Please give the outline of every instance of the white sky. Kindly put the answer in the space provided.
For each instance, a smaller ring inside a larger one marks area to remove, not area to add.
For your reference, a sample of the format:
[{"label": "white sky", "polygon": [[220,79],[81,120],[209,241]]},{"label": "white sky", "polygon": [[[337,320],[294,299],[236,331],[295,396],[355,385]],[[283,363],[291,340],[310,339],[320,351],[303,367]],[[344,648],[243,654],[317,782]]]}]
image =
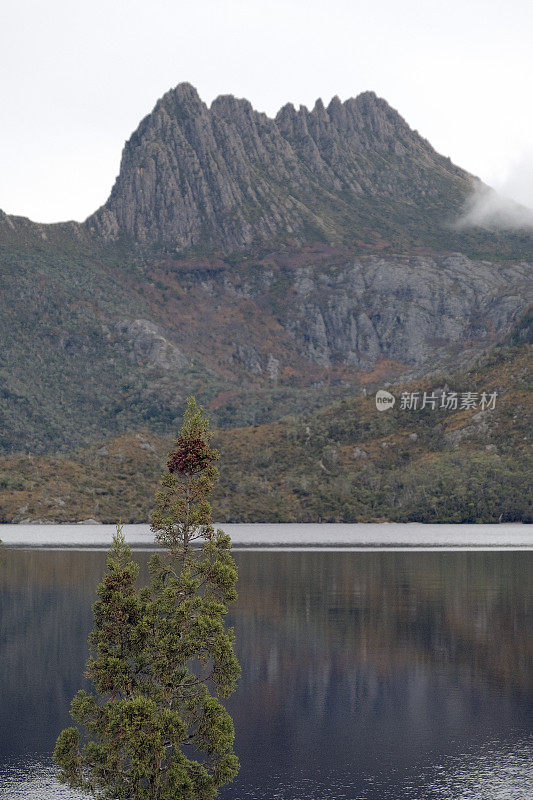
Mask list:
[{"label": "white sky", "polygon": [[84,218],[105,201],[118,171],[122,145],[164,92],[181,81],[190,81],[208,103],[221,92],[249,98],[255,107],[272,115],[287,101],[312,106],[319,95],[327,102],[336,93],[343,100],[370,88],[396,108],[437,150],[515,199],[533,207],[533,2],[529,0],[327,0],[195,0],[185,3],[178,0],[94,0],[82,3],[71,0],[3,0],[0,12],[0,209],[44,222]]}]

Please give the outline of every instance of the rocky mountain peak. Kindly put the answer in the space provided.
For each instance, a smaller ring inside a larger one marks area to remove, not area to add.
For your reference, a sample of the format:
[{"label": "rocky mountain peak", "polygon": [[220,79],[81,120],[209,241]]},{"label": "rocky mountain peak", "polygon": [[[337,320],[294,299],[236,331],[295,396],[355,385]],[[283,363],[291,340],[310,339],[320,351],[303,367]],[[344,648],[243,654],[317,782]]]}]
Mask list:
[{"label": "rocky mountain peak", "polygon": [[412,244],[431,246],[432,217],[437,234],[448,219],[458,215],[471,186],[471,177],[435,152],[385,101],[369,91],[342,102],[336,95],[327,105],[319,98],[310,112],[305,106],[284,105],[274,119],[256,111],[248,100],[228,95],[218,96],[208,108],[190,83],[181,83],[162,97],[125,145],[120,172],[107,203],[86,221],[90,231],[108,240],[126,236],[138,242],[159,242],[178,250],[201,245],[234,250],[260,244],[322,242],[401,248]]},{"label": "rocky mountain peak", "polygon": [[220,95],[211,103],[210,111],[214,114],[224,117],[228,117],[233,113],[252,115],[255,113],[251,104],[246,98],[237,98],[233,95],[230,94],[226,95]]},{"label": "rocky mountain peak", "polygon": [[208,109],[201,99],[195,87],[186,82],[182,82],[168,92],[157,102],[156,109],[160,106],[166,109],[170,112],[178,110],[186,110],[190,113],[197,110],[202,111]]}]

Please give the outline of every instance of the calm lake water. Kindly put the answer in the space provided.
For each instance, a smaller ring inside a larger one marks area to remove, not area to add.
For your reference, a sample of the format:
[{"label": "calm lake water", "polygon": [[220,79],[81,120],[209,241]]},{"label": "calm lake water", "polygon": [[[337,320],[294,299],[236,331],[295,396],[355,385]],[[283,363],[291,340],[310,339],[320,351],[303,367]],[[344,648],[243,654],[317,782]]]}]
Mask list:
[{"label": "calm lake water", "polygon": [[[533,553],[529,551],[361,551],[326,549],[319,550],[236,551],[239,573],[239,600],[231,612],[243,674],[238,690],[228,703],[235,722],[242,769],[236,781],[220,793],[223,800],[520,800],[533,798],[533,656],[532,617]],[[68,709],[72,696],[82,684],[95,588],[103,573],[106,553],[96,550],[45,548],[42,530],[32,526],[35,549],[5,549],[0,570],[0,798],[36,800],[79,797],[54,781],[50,755],[59,731],[69,723]],[[511,547],[527,541],[528,529],[509,526],[516,535]],[[413,526],[435,546],[429,526]],[[135,555],[144,567],[149,554],[140,551]],[[302,533],[310,546],[319,544]],[[329,543],[347,546],[330,536]]]}]

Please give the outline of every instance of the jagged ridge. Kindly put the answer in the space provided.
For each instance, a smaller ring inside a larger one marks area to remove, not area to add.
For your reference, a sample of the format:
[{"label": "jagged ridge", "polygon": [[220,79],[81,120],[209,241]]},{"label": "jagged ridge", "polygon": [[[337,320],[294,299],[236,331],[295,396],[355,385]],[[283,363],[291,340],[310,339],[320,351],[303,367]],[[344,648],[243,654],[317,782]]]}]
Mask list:
[{"label": "jagged ridge", "polygon": [[[254,110],[249,102],[229,95],[216,98],[209,109],[190,84],[182,83],[162,97],[125,145],[119,175],[107,203],[86,222],[91,230],[110,240],[125,234],[140,242],[165,242],[179,249],[209,243],[229,249],[279,241],[301,244],[306,241],[375,243],[381,239],[396,243],[431,244],[431,219],[438,220],[434,228],[458,215],[465,199],[472,188],[472,177],[440,155],[384,101],[369,91],[343,103],[336,96],[326,108],[320,99],[312,110],[285,105],[274,120]],[[421,236],[420,215],[425,219]]]}]

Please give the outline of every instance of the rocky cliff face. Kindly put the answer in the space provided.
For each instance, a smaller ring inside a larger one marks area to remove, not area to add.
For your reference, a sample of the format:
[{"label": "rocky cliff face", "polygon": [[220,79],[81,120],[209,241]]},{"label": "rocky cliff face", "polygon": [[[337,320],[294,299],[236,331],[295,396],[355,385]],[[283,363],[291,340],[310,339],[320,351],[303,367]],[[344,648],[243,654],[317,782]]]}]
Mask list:
[{"label": "rocky cliff face", "polygon": [[[158,272],[157,280],[165,280],[174,299],[168,321],[180,341],[202,341],[207,360],[215,355],[235,374],[241,373],[249,380],[283,381],[288,376],[298,376],[302,383],[313,383],[319,374],[340,371],[353,381],[359,371],[371,372],[381,362],[395,362],[403,373],[452,367],[469,361],[481,348],[490,346],[505,336],[525,305],[533,299],[531,289],[531,263],[491,263],[471,260],[459,254],[447,256],[419,257],[390,257],[362,256],[356,259],[319,264],[301,259],[296,264],[271,257],[267,262],[196,273],[166,267]],[[216,333],[214,339],[205,338],[205,330]],[[195,318],[191,306],[202,311]]]},{"label": "rocky cliff face", "polygon": [[529,296],[531,302],[531,266],[525,263],[505,266],[472,261],[458,254],[442,258],[366,258],[317,275],[304,267],[295,275],[294,292],[296,296],[295,311],[284,323],[299,338],[308,357],[326,366],[338,363],[356,366],[364,370],[372,370],[380,360],[389,359],[419,368],[440,362],[451,365],[471,348],[491,344],[503,336]]},{"label": "rocky cliff face", "polygon": [[140,242],[164,242],[177,250],[206,243],[232,250],[265,243],[323,241],[385,246],[389,243],[429,243],[428,226],[422,236],[416,216],[437,219],[439,227],[460,213],[461,206],[472,187],[472,177],[438,154],[384,101],[369,91],[343,103],[335,97],[326,108],[320,99],[312,110],[285,105],[273,120],[254,110],[248,101],[222,95],[208,108],[190,84],[180,84],[159,101],[150,115],[143,120],[124,148],[120,172],[107,204],[88,220],[88,228],[109,240],[125,234]]}]

